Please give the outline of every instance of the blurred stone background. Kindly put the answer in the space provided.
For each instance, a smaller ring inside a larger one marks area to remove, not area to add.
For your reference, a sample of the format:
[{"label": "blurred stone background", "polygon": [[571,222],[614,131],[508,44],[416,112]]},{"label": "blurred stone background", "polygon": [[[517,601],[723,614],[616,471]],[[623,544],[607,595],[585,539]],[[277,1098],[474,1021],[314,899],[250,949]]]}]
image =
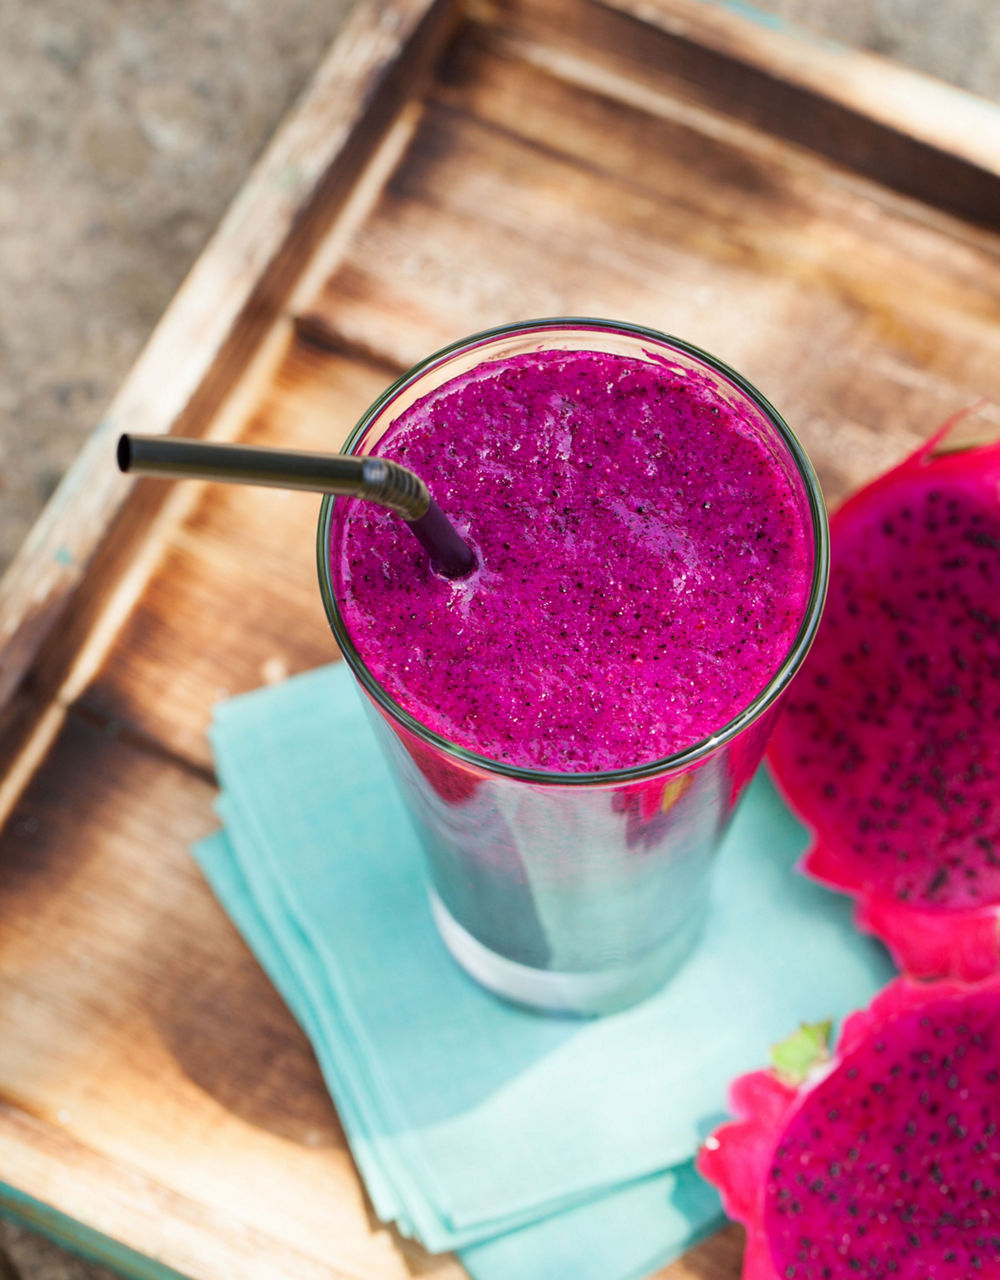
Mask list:
[{"label": "blurred stone background", "polygon": [[[0,571],[5,566],[111,396],[280,119],[307,81],[354,0],[0,0]],[[892,57],[990,98],[1000,99],[1000,0],[757,0],[757,6],[834,38]],[[110,1274],[68,1257],[27,1231],[0,1222],[0,1280],[102,1280]]]},{"label": "blurred stone background", "polygon": [[0,568],[4,567],[121,381],[154,325],[277,125],[302,88],[338,29],[352,0],[0,0],[0,483]]}]

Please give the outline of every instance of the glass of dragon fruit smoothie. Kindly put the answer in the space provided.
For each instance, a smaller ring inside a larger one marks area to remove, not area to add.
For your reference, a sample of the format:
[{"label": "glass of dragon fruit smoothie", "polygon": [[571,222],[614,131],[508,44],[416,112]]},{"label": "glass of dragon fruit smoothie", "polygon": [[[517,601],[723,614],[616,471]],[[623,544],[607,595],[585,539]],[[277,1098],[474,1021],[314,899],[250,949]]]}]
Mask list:
[{"label": "glass of dragon fruit smoothie", "polygon": [[393,459],[419,474],[477,556],[477,569],[461,580],[440,576],[397,517],[356,499],[324,498],[317,537],[321,591],[334,635],[362,690],[375,728],[427,855],[431,911],[446,946],[470,975],[503,998],[540,1010],[590,1015],[620,1010],[658,989],[688,956],[705,921],[713,855],[763,751],[780,699],[807,652],[819,620],[828,576],[827,514],[813,469],[790,429],[751,384],[705,352],[650,330],[604,320],[562,319],[522,323],[471,337],[432,356],[394,383],[365,414],[348,440],[347,451]]}]

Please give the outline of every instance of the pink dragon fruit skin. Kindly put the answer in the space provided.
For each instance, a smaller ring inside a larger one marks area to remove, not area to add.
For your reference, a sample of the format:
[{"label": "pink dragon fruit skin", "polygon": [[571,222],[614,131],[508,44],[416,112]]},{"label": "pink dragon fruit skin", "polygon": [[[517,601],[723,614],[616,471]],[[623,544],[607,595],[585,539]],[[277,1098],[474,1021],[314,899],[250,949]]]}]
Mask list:
[{"label": "pink dragon fruit skin", "polygon": [[846,1020],[834,1057],[797,1086],[783,1082],[772,1069],[741,1077],[731,1086],[731,1108],[740,1118],[719,1128],[698,1153],[698,1169],[721,1190],[725,1211],[748,1229],[742,1280],[846,1280],[853,1276],[905,1280],[969,1280],[1000,1275],[1000,976],[975,985],[897,979],[864,1010]]},{"label": "pink dragon fruit skin", "polygon": [[912,974],[976,980],[1000,969],[1000,444],[934,456],[955,418],[912,456],[851,498],[831,518],[831,578],[826,610],[815,644],[792,688],[768,748],[772,774],[789,804],[815,834],[803,868],[820,881],[857,897],[857,924],[884,939],[899,966]]}]

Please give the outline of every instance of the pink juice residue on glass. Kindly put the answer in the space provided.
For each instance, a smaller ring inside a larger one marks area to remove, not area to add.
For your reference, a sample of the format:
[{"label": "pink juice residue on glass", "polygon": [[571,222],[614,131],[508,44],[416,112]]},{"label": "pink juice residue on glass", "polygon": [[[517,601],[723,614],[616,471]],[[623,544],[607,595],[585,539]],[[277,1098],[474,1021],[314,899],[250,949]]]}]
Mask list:
[{"label": "pink juice residue on glass", "polygon": [[373,504],[340,500],[331,549],[333,581],[348,631],[361,658],[391,698],[429,729],[478,754],[517,766],[570,773],[629,768],[666,757],[720,730],[762,692],[784,660],[804,618],[811,583],[812,545],[808,517],[788,470],[758,429],[706,382],[662,363],[593,352],[547,351],[482,365],[415,403],[392,423],[373,451],[424,476],[438,503],[476,550],[481,567],[465,580],[439,578],[402,521]]}]

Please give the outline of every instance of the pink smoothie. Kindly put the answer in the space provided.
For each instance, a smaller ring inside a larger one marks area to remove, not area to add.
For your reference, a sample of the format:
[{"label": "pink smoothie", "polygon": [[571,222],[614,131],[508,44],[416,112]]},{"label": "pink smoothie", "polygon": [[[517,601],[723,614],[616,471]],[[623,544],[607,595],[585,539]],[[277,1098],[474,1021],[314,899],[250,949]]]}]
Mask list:
[{"label": "pink smoothie", "polygon": [[444,385],[398,416],[374,450],[425,477],[437,501],[475,548],[481,567],[464,581],[440,578],[401,521],[373,504],[342,501],[333,527],[332,574],[346,626],[363,661],[392,698],[429,729],[481,755],[520,766],[569,773],[627,768],[669,756],[721,730],[763,690],[782,663],[804,619],[812,574],[812,534],[788,473],[761,432],[706,383],[663,364],[599,353],[551,351],[497,361]]}]

